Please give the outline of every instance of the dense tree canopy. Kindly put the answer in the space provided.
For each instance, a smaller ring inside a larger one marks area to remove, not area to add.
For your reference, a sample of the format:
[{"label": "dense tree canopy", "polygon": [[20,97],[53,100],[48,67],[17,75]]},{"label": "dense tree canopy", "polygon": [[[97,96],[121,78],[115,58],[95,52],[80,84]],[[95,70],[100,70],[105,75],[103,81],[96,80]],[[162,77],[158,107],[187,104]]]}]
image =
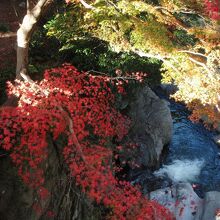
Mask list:
[{"label": "dense tree canopy", "polygon": [[[85,39],[99,39],[107,42],[114,51],[118,52],[122,51],[130,53],[134,53],[142,57],[154,58],[163,62],[163,82],[170,82],[176,84],[180,90],[173,96],[176,100],[184,101],[193,112],[192,119],[198,120],[203,116],[208,116],[207,122],[212,122],[216,128],[220,117],[219,112],[219,100],[218,93],[220,88],[219,79],[219,54],[220,30],[219,19],[220,21],[219,9],[220,5],[219,0],[189,0],[185,1],[181,0],[176,1],[168,0],[155,1],[151,0],[146,1],[142,0],[137,1],[133,0],[124,1],[124,0],[113,1],[103,0],[89,1],[79,0],[67,0],[67,5],[62,12],[57,14],[54,19],[50,20],[46,26],[49,36],[55,36],[62,44],[62,50],[70,48],[80,40]],[[17,78],[20,78],[20,73],[27,79],[28,49],[29,41],[37,23],[44,13],[51,8],[53,1],[47,0],[40,0],[36,2],[28,0],[28,4],[27,13],[18,32]]]},{"label": "dense tree canopy", "polygon": [[117,52],[121,51],[132,52],[144,57],[155,58],[162,61],[164,70],[163,75],[163,82],[170,82],[176,84],[180,90],[174,96],[175,100],[184,101],[193,112],[192,119],[198,120],[201,116],[208,114],[211,121],[217,126],[219,119],[219,99],[218,95],[220,87],[219,80],[219,60],[220,52],[219,48],[220,40],[219,21],[220,17],[219,10],[220,4],[218,0],[206,1],[195,0],[183,1],[136,1],[132,0],[128,1],[116,1],[99,0],[95,1],[69,1],[65,13],[59,14],[46,25],[49,36],[54,36],[60,40],[63,45],[63,49],[69,48],[80,39],[98,38],[109,43],[112,49]]}]

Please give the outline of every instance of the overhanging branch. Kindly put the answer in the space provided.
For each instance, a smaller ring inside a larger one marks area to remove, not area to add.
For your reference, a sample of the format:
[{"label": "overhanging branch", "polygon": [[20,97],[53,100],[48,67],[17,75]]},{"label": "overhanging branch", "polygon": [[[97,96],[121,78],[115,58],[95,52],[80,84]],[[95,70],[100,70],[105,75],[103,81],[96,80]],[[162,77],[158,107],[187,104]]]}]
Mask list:
[{"label": "overhanging branch", "polygon": [[133,52],[142,57],[153,58],[159,60],[160,60],[165,64],[171,68],[178,73],[181,74],[181,73],[171,62],[166,59],[170,57],[164,57],[160,55],[156,55],[148,53],[146,53],[142,51],[137,50],[133,50]]},{"label": "overhanging branch", "polygon": [[87,3],[83,0],[79,0],[79,1],[85,8],[90,9],[94,9],[96,8],[91,5]]},{"label": "overhanging branch", "polygon": [[207,59],[207,56],[201,53],[190,51],[186,50],[182,50],[178,52],[192,54],[193,55],[202,57],[206,59]]},{"label": "overhanging branch", "polygon": [[198,65],[202,67],[206,70],[209,75],[211,75],[211,73],[207,66],[203,63],[196,60],[191,57],[189,57],[189,60]]}]

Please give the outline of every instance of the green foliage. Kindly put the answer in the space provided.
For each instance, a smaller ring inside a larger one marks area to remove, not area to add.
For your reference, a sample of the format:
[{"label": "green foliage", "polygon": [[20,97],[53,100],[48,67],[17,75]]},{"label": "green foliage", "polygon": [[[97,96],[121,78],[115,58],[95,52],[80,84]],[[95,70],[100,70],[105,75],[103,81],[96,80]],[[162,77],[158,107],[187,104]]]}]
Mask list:
[{"label": "green foliage", "polygon": [[143,23],[141,24],[137,23],[135,28],[131,33],[131,44],[133,44],[135,48],[141,49],[142,50],[149,51],[157,53],[158,51],[171,52],[173,45],[167,35],[168,35],[166,28],[162,25],[157,22],[152,18],[153,19],[148,19],[147,24]]},{"label": "green foliage", "polygon": [[[56,39],[53,37],[49,37],[50,43],[48,43],[48,36],[46,36],[46,31],[43,29],[38,29],[32,38],[30,44],[31,48],[30,52],[31,54],[31,58],[29,68],[30,75],[35,79],[39,80],[40,76],[44,69],[56,65],[60,63],[67,62],[71,63],[81,70],[86,71],[93,70],[105,73],[111,76],[115,76],[116,69],[120,69],[122,74],[134,72],[144,72],[148,74],[147,81],[151,85],[159,83],[161,79],[159,70],[161,66],[161,62],[157,60],[153,59],[142,58],[137,55],[133,53],[122,53],[124,52],[117,53],[111,50],[106,42],[96,38],[88,37],[84,39],[71,40],[67,42],[64,37]],[[39,76],[39,78],[35,77]]]},{"label": "green foliage", "polygon": [[74,5],[68,10],[63,13],[58,13],[54,18],[47,22],[44,26],[47,31],[47,36],[51,37],[55,37],[58,41],[62,43],[62,48],[61,46],[60,50],[68,49],[71,49],[71,43],[74,41],[81,39],[81,40],[86,38],[87,34],[83,32],[83,28],[81,27],[83,20],[83,14],[79,6],[78,5]]},{"label": "green foliage", "polygon": [[[152,59],[142,58],[130,52],[124,52],[116,53],[119,51],[126,51],[130,48],[129,43],[126,49],[126,42],[133,38],[133,43],[138,47],[140,37],[146,37],[137,24],[135,28],[140,30],[139,34],[137,29],[136,31],[140,36],[132,36],[135,32],[134,27],[132,31],[133,22],[128,19],[128,13],[132,13],[128,10],[125,15],[119,14],[112,6],[107,12],[106,5],[101,2],[97,2],[96,6],[100,7],[98,11],[89,13],[85,13],[83,8],[80,8],[79,5],[74,5],[69,8],[69,10],[66,9],[65,13],[58,14],[44,26],[47,31],[47,36],[54,38],[54,37],[60,42],[59,52],[53,54],[58,54],[60,60],[71,63],[81,70],[94,70],[114,75],[116,69],[120,69],[123,73],[139,71],[146,72],[151,76],[149,82],[153,83],[160,82],[159,70],[161,63]],[[170,45],[160,31],[158,34],[159,26],[153,25],[154,22],[152,18],[152,23],[150,31],[153,35],[157,34],[157,38],[161,37],[165,45]],[[148,19],[148,15],[144,12],[136,11],[141,20]],[[143,45],[140,44],[139,47],[145,47],[149,46],[142,41]],[[39,48],[40,39],[36,41],[38,46],[35,48]],[[118,31],[114,32],[117,28],[119,27]],[[108,44],[110,41],[110,49]]]},{"label": "green foliage", "polygon": [[155,17],[151,10],[152,10],[152,5],[139,1],[128,1],[122,0],[114,4],[106,4],[106,1],[99,0],[94,3],[95,10],[86,10],[78,4],[72,6],[64,13],[56,16],[45,25],[49,36],[55,36],[59,41],[63,43],[63,49],[67,49],[71,44],[71,42],[80,39],[87,39],[91,37],[95,37],[101,40],[108,42],[112,49],[117,52],[124,51],[129,51],[133,48],[140,49],[147,51],[151,50],[155,52],[158,52],[162,50],[165,52],[170,52],[173,47],[169,32],[161,21]]},{"label": "green foliage", "polygon": [[54,37],[48,38],[46,35],[46,30],[42,28],[41,28],[34,32],[34,33],[30,42],[30,55],[32,58],[33,56],[35,60],[43,62],[46,60],[51,59],[51,58],[56,60],[58,58],[57,55],[59,53],[57,53],[60,46],[59,41]]},{"label": "green foliage", "polygon": [[175,13],[174,16],[178,19],[182,21],[189,27],[196,27],[205,26],[205,24],[204,19],[199,16],[200,15],[194,14],[184,14],[186,13],[178,12],[180,13]]},{"label": "green foliage", "polygon": [[9,67],[2,70],[0,70],[0,103],[4,103],[4,101],[5,101],[7,97],[6,90],[6,82],[10,80],[13,80],[14,78],[14,73],[13,75],[15,67],[13,66],[8,65]]},{"label": "green foliage", "polygon": [[141,71],[149,73],[151,83],[160,81],[160,74],[159,70],[161,63],[152,59],[142,58],[132,53],[133,49],[139,49],[143,51],[157,53],[162,50],[165,53],[171,52],[174,46],[170,38],[170,34],[167,30],[163,23],[159,22],[151,12],[152,7],[151,4],[135,1],[129,1],[121,0],[114,4],[106,4],[106,1],[96,0],[94,6],[96,10],[86,10],[78,4],[74,4],[65,9],[65,13],[58,14],[44,26],[49,37],[54,37],[61,43],[60,52],[61,57],[66,61],[71,63],[81,70],[94,70],[114,75],[116,69],[120,69],[123,73],[128,72]]},{"label": "green foliage", "polygon": [[[46,24],[47,35],[51,37],[55,37],[59,42],[61,46],[60,52],[61,56],[65,61],[69,61],[82,70],[93,70],[107,73],[114,77],[115,69],[120,69],[120,75],[127,72],[140,71],[155,74],[158,70],[160,63],[136,56],[135,53],[148,57],[154,57],[163,62],[163,80],[172,82],[179,86],[179,91],[178,100],[184,99],[184,101],[189,102],[189,93],[193,98],[197,98],[198,92],[194,93],[195,87],[188,82],[195,82],[194,77],[200,74],[207,75],[212,78],[213,71],[218,69],[217,64],[209,64],[206,59],[212,51],[219,47],[219,38],[218,23],[210,20],[207,11],[204,10],[205,2],[192,0],[119,0],[115,1],[97,0],[88,0],[87,3],[92,5],[93,9],[89,10],[84,7],[76,0],[71,0],[72,4],[67,6],[64,10],[65,12],[57,15]],[[202,88],[205,83],[201,82],[200,88]],[[156,77],[159,82],[161,77]],[[210,71],[208,67],[213,67]]]},{"label": "green foliage", "polygon": [[4,23],[0,23],[0,32],[8,32],[10,29],[8,25]]},{"label": "green foliage", "polygon": [[173,33],[175,37],[178,44],[182,46],[194,46],[196,43],[197,39],[192,35],[187,34],[187,32],[183,30],[178,30],[178,29],[173,32]]},{"label": "green foliage", "polygon": [[81,70],[90,71],[88,70],[93,70],[105,73],[114,76],[116,69],[120,69],[121,73],[133,72],[137,72],[139,71],[148,73],[148,82],[152,84],[153,83],[159,83],[160,79],[160,74],[159,70],[162,63],[157,60],[153,59],[142,58],[135,54],[131,53],[117,53],[111,50],[106,43],[97,39],[92,39],[88,40],[78,40],[77,43],[69,45],[71,47],[67,50],[63,50],[60,52],[64,60],[71,63]]}]

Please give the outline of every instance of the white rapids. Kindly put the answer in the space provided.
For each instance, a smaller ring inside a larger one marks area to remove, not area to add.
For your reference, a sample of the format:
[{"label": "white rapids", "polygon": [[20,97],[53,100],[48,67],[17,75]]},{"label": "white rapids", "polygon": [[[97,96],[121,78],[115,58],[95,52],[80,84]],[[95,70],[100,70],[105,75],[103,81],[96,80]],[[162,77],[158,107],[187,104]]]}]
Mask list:
[{"label": "white rapids", "polygon": [[160,170],[154,172],[154,175],[159,176],[168,176],[172,181],[176,183],[179,182],[193,182],[197,180],[202,168],[203,168],[204,164],[204,161],[202,160],[175,160],[171,163],[173,164],[165,165],[163,165],[163,167],[159,169]]}]

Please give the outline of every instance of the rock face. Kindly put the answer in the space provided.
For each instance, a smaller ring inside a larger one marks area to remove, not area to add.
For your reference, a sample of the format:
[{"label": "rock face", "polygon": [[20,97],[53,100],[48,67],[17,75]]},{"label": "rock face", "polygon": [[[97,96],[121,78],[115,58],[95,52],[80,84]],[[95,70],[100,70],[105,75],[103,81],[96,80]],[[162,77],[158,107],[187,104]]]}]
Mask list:
[{"label": "rock face", "polygon": [[220,210],[220,192],[214,191],[206,192],[204,199],[199,198],[189,183],[178,183],[170,187],[157,190],[150,193],[150,199],[154,200],[166,207],[172,212],[176,220],[219,220]]},{"label": "rock face", "polygon": [[160,90],[162,90],[165,95],[169,96],[175,93],[175,91],[176,93],[178,89],[177,86],[176,86],[172,84],[168,84],[164,83],[160,85]]},{"label": "rock face", "polygon": [[[136,151],[135,155],[131,155],[136,158],[135,159],[135,163],[136,163],[141,167],[157,167],[161,153],[164,145],[168,144],[171,139],[172,135],[172,129],[173,125],[169,107],[166,101],[160,99],[149,87],[145,87],[137,90],[132,97],[128,107],[130,112],[128,114],[132,120],[132,127],[127,138],[128,143],[130,141],[136,143],[140,146]],[[129,153],[127,155],[131,156]]]},{"label": "rock face", "polygon": [[11,163],[9,156],[1,157],[0,164],[0,219],[5,220],[46,220],[50,219],[63,220],[95,220],[100,219],[99,214],[99,210],[92,205],[92,204],[74,183],[74,181],[68,174],[67,169],[62,161],[62,153],[59,152],[59,147],[62,146],[62,141],[60,140],[54,144],[53,142],[49,143],[49,158],[45,163],[45,185],[51,195],[46,199],[37,204],[42,208],[42,212],[34,212],[34,205],[37,199],[35,191],[24,185],[18,176],[16,170]]}]

